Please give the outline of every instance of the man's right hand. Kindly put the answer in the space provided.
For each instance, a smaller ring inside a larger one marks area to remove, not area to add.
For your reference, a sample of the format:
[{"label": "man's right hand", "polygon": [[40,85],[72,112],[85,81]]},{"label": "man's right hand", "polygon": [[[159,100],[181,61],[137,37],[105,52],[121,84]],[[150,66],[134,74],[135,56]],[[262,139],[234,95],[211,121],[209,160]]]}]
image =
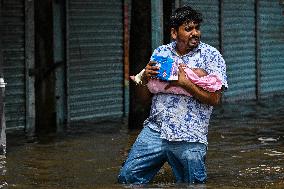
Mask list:
[{"label": "man's right hand", "polygon": [[158,64],[157,63],[153,61],[151,61],[146,65],[145,69],[145,73],[144,71],[142,78],[143,78],[143,84],[145,80],[146,84],[149,80],[150,79],[156,76],[159,72],[158,73],[159,67],[154,65]]}]

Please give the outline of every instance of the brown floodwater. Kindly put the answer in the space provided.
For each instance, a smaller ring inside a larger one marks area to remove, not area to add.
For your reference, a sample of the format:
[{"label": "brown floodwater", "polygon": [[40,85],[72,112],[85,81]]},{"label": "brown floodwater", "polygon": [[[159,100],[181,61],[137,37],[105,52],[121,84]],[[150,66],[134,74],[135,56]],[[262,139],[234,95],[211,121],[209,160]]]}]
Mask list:
[{"label": "brown floodwater", "polygon": [[[6,156],[0,156],[0,188],[43,189],[65,189],[73,188],[80,189],[103,188],[132,188],[137,186],[117,184],[116,179],[120,166],[125,158],[130,147],[140,130],[128,131],[126,124],[115,122],[107,122],[103,123],[81,123],[73,126],[63,133],[50,135],[43,137],[38,137],[36,141],[31,142],[25,138],[21,131],[7,133],[7,151]],[[207,157],[208,180],[206,184],[200,185],[176,185],[170,168],[167,164],[160,171],[151,184],[139,188],[196,188],[201,189],[222,188],[226,189],[265,188],[279,189],[284,187],[284,98],[272,98],[260,103],[253,102],[229,103],[216,108],[212,116],[209,131],[209,143]]]}]

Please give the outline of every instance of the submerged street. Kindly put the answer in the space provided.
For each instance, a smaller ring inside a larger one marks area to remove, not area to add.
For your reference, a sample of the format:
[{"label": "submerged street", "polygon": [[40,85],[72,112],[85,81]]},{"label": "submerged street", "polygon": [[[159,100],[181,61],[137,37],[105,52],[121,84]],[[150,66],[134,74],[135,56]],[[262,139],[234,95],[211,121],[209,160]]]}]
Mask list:
[{"label": "submerged street", "polygon": [[[14,188],[29,189],[33,188],[56,189],[74,188],[79,189],[102,188],[131,188],[132,186],[124,186],[116,183],[116,179],[119,169],[139,131],[128,131],[126,125],[119,123],[75,124],[62,134],[40,137],[34,142],[27,141],[21,133],[7,132],[7,155],[1,157],[1,188]],[[209,130],[209,143],[207,156],[208,182],[203,185],[177,185],[173,184],[174,179],[169,166],[165,165],[150,185],[143,188],[236,188],[240,189],[251,188],[272,188],[277,189],[284,188],[284,101],[282,97],[269,99],[260,103],[253,102],[226,104],[216,108],[213,114]]]}]

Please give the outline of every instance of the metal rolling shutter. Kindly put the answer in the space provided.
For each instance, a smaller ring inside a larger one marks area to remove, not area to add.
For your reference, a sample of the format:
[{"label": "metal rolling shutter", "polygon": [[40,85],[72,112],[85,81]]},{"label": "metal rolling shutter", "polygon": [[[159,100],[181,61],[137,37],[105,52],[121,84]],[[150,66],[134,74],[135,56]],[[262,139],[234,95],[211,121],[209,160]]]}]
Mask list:
[{"label": "metal rolling shutter", "polygon": [[186,4],[199,11],[203,14],[203,18],[204,18],[203,22],[201,26],[202,38],[202,42],[204,42],[218,49],[219,49],[219,1],[217,0],[209,0],[211,1],[206,0],[202,0],[198,1],[194,0],[181,0],[181,5],[185,5]]},{"label": "metal rolling shutter", "polygon": [[97,120],[122,117],[123,113],[123,18],[122,1],[118,0],[112,0],[108,1],[100,0],[95,1],[91,0],[69,0],[67,7],[68,21],[67,29],[68,35],[67,40],[67,62],[68,108],[68,117],[69,121],[84,120],[90,119]]},{"label": "metal rolling shutter", "polygon": [[223,55],[227,65],[227,73],[229,86],[229,90],[225,92],[225,97],[231,100],[234,99],[256,99],[256,73],[255,34],[255,11],[254,0],[241,0],[237,1],[233,0],[224,0],[224,51]]},{"label": "metal rolling shutter", "polygon": [[284,73],[283,75],[284,67],[284,55],[283,57],[284,49],[284,16],[281,14],[283,10],[279,4],[279,1],[275,0],[271,1],[265,0],[261,0],[259,4],[260,20],[259,28],[260,28],[259,34],[260,36],[260,65],[261,69],[260,84],[261,88],[260,89],[261,96],[266,96],[270,94],[276,94],[279,92],[284,92]]},{"label": "metal rolling shutter", "polygon": [[25,21],[24,8],[25,0],[2,0],[2,18],[3,18],[1,27],[3,47],[4,71],[5,82],[8,82],[5,91],[5,110],[6,122],[7,128],[25,128],[25,121],[26,111],[25,106],[26,100],[25,95]]}]

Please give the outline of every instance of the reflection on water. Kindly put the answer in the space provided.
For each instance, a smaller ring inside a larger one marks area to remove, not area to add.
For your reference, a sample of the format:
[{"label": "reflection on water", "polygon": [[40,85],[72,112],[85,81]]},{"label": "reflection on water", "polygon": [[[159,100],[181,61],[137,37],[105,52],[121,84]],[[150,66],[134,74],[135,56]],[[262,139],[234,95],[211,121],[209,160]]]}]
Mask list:
[{"label": "reflection on water", "polygon": [[8,184],[7,184],[5,176],[6,176],[6,160],[5,153],[2,153],[0,156],[0,188],[7,188]]},{"label": "reflection on water", "polygon": [[[20,134],[8,134],[8,140],[7,157],[1,159],[0,167],[1,171],[1,187],[8,183],[9,188],[34,188],[57,189],[74,188],[78,189],[101,188],[134,188],[130,185],[120,185],[116,183],[116,177],[122,162],[126,156],[129,148],[139,131],[128,132],[122,124],[107,123],[89,125],[83,124],[72,127],[63,135],[57,135],[40,138],[36,143],[27,143],[26,139]],[[207,161],[208,175],[208,182],[203,185],[175,185],[170,167],[166,164],[155,178],[153,184],[139,188],[196,188],[200,189],[223,188],[236,188],[240,189],[249,188],[272,188],[277,189],[284,188],[284,101],[280,98],[256,104],[254,102],[230,104],[226,104],[215,109],[209,129],[209,141]]]}]

